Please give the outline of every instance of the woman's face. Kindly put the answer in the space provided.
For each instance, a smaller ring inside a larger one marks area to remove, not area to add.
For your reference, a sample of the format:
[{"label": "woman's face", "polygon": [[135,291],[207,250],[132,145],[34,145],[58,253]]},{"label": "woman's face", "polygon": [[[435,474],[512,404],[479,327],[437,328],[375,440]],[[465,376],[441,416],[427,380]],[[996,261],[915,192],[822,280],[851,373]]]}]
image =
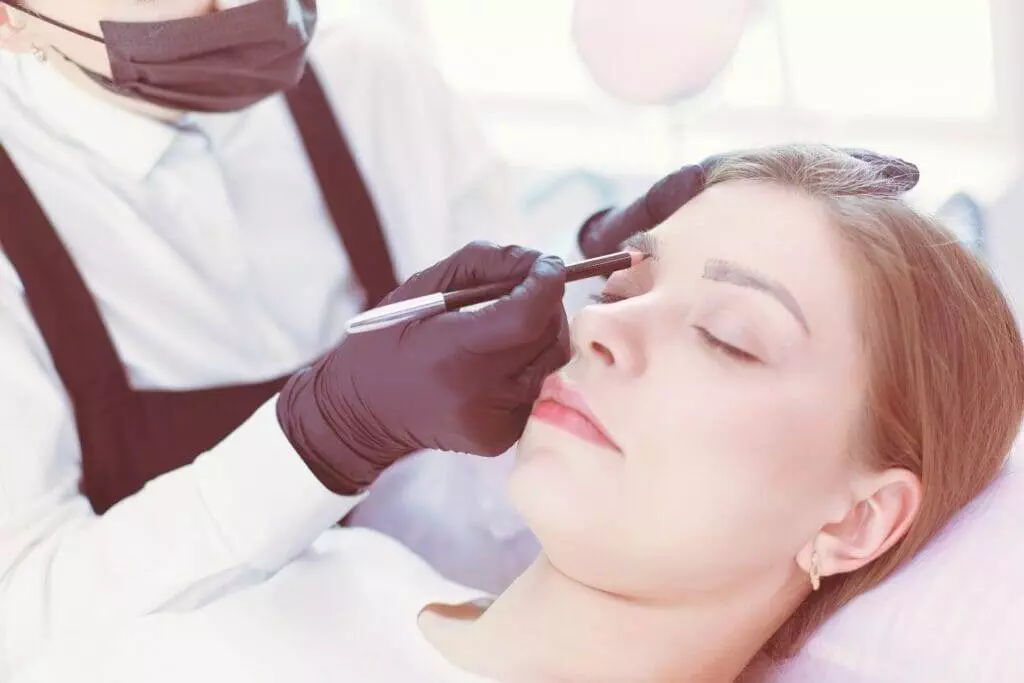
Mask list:
[{"label": "woman's face", "polygon": [[674,599],[725,589],[757,576],[790,581],[798,570],[793,559],[826,523],[840,520],[850,507],[849,481],[856,466],[849,450],[863,399],[867,371],[856,320],[854,285],[822,206],[792,190],[764,183],[733,182],[711,187],[645,238],[653,258],[608,280],[604,302],[584,309],[572,322],[575,359],[547,383],[520,444],[518,461],[511,483],[513,497],[554,564],[566,574],[602,590],[639,597]]}]

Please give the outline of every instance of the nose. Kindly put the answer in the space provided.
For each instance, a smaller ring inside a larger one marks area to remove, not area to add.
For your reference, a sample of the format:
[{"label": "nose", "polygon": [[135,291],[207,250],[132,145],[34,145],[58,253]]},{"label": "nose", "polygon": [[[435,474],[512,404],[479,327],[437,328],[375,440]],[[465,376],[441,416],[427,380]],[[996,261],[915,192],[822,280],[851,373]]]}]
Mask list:
[{"label": "nose", "polygon": [[631,301],[621,303],[591,306],[584,309],[575,316],[571,324],[571,330],[575,354],[581,364],[593,364],[628,375],[637,375],[643,372],[646,365],[646,357],[642,341],[642,325],[636,315],[637,311],[631,309]]}]

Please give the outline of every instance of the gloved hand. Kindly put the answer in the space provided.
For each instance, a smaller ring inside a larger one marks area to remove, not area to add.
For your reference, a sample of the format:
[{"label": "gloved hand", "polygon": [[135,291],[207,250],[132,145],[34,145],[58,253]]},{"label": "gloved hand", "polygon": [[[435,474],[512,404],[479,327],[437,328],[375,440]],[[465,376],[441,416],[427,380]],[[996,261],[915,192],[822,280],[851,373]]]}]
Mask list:
[{"label": "gloved hand", "polygon": [[612,253],[618,250],[622,242],[636,233],[650,230],[664,221],[704,189],[704,169],[699,165],[688,165],[666,176],[641,197],[625,208],[620,209],[612,208],[601,211],[589,218],[580,229],[578,235],[578,244],[584,257],[591,258]]},{"label": "gloved hand", "polygon": [[843,148],[844,152],[860,160],[879,167],[883,175],[894,183],[898,192],[908,192],[916,186],[920,178],[919,168],[914,164],[893,156],[876,153],[869,150],[850,148]]},{"label": "gloved hand", "polygon": [[[622,242],[634,234],[652,229],[667,219],[704,189],[705,173],[720,157],[715,156],[707,158],[698,165],[688,165],[668,175],[657,183],[644,195],[623,209],[607,209],[596,214],[587,220],[578,232],[578,243],[583,254],[588,258],[616,252]],[[862,161],[879,166],[882,173],[896,184],[898,191],[905,192],[915,187],[919,179],[919,171],[915,165],[898,158],[860,149],[843,149],[846,153]]]},{"label": "gloved hand", "polygon": [[544,378],[568,361],[570,354],[567,319],[562,304],[566,274],[562,261],[526,249],[474,243],[412,278],[383,300],[382,305],[423,295],[523,277],[525,281],[506,297],[480,310],[454,312],[348,337],[314,366],[297,374],[286,385],[278,401],[278,418],[289,440],[323,484],[338,494],[353,495],[371,484],[382,471],[403,456],[423,448],[491,455],[502,454],[520,437]]}]

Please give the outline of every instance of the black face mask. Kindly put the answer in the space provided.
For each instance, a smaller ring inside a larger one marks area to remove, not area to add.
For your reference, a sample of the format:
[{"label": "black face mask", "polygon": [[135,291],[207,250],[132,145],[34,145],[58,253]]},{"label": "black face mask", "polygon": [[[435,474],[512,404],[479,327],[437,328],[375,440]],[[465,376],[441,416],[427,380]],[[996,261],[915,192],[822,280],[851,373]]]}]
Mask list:
[{"label": "black face mask", "polygon": [[[317,16],[316,0],[256,0],[249,4],[198,17],[156,22],[101,22],[103,39],[21,7],[16,9],[40,20],[106,46],[112,68],[112,79],[75,64],[94,81],[114,93],[180,111],[217,112],[237,111],[296,85],[304,74],[307,50],[315,28]],[[0,0],[0,4],[14,5],[6,0]]]}]

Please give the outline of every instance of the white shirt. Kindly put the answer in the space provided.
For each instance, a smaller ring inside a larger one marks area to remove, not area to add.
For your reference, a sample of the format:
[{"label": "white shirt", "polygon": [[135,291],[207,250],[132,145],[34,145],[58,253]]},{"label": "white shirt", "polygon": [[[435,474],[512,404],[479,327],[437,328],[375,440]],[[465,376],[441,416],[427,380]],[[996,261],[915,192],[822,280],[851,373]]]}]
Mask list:
[{"label": "white shirt", "polygon": [[[283,99],[278,96],[239,114],[190,116],[184,131],[120,110],[81,92],[43,64],[0,53],[0,140],[35,192],[94,294],[135,388],[185,389],[255,381],[282,375],[314,358],[337,342],[361,299]],[[23,298],[21,284],[9,262],[0,258],[0,681],[52,639],[70,638],[112,622],[158,611],[189,609],[240,585],[263,580],[297,554],[358,501],[332,495],[312,476],[279,431],[272,402],[196,463],[165,475],[99,518],[79,493],[80,455],[70,404]],[[505,188],[477,129],[431,67],[402,37],[364,25],[332,24],[323,20],[312,53],[382,217],[401,279],[478,237],[518,242],[499,209]]]},{"label": "white shirt", "polygon": [[225,681],[327,683],[485,683],[489,680],[466,672],[449,663],[421,634],[417,617],[427,605],[488,601],[488,596],[441,579],[427,564],[389,537],[367,530],[338,529],[321,536],[316,545],[263,584],[240,591],[196,612],[147,616],[112,634],[98,634],[47,654],[16,678],[14,683],[221,683]]}]

